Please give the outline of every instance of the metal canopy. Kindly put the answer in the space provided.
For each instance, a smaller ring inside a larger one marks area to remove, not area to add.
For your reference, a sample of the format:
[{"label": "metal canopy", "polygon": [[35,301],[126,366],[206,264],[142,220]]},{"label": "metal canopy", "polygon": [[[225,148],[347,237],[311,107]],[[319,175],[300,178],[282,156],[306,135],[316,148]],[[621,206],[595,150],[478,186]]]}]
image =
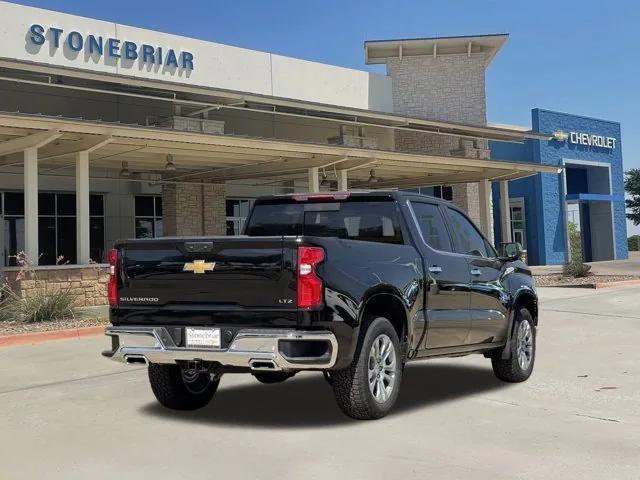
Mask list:
[{"label": "metal canopy", "polygon": [[[348,170],[348,177],[353,187],[388,188],[464,183],[486,180],[508,180],[526,177],[538,173],[559,173],[558,167],[524,163],[368,149],[276,139],[251,138],[242,136],[202,134],[154,127],[129,126],[120,124],[21,114],[0,114],[0,152],[5,144],[13,145],[22,138],[33,138],[41,132],[60,132],[60,137],[39,149],[38,154],[41,174],[73,168],[75,163],[74,153],[82,149],[89,150],[90,167],[119,169],[122,161],[128,162],[128,168],[135,172],[163,173],[169,153],[178,170],[163,175],[163,180],[184,182],[191,181],[217,183],[245,179],[271,179],[278,181],[305,178],[309,169],[315,167],[330,180],[336,179],[338,170]],[[13,153],[0,160],[0,166],[21,163],[21,153]],[[377,182],[368,182],[373,172]]]},{"label": "metal canopy", "polygon": [[[204,112],[220,109],[253,112],[265,114],[297,117],[363,126],[370,126],[435,134],[511,142],[521,142],[527,139],[549,140],[551,135],[533,131],[493,126],[473,125],[412,117],[391,113],[366,110],[278,97],[167,83],[160,81],[150,81],[119,75],[87,73],[61,67],[47,67],[34,64],[28,64],[28,71],[66,76],[75,80],[69,83],[49,83],[43,80],[35,80],[12,75],[19,72],[16,68],[27,68],[20,62],[11,62],[0,59],[0,68],[8,68],[0,76],[0,80],[4,81],[91,93],[101,93],[114,96],[121,96],[166,102],[184,107],[186,115],[198,115]],[[79,79],[85,83],[78,84]],[[493,38],[489,36],[481,38]]]}]

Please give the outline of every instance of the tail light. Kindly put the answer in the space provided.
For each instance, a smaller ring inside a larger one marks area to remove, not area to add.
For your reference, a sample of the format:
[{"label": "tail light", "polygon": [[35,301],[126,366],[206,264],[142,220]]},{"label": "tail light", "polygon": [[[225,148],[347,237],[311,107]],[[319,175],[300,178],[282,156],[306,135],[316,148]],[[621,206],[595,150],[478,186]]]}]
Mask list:
[{"label": "tail light", "polygon": [[109,278],[108,285],[108,300],[110,306],[118,306],[118,281],[119,271],[118,273],[119,265],[119,259],[118,250],[114,249],[111,249],[108,254],[108,259],[110,266]]},{"label": "tail light", "polygon": [[322,292],[323,288],[322,280],[316,274],[316,266],[323,261],[325,257],[323,248],[302,246],[298,250],[297,292],[297,304],[299,308],[311,308],[316,307],[322,304],[323,296]]}]

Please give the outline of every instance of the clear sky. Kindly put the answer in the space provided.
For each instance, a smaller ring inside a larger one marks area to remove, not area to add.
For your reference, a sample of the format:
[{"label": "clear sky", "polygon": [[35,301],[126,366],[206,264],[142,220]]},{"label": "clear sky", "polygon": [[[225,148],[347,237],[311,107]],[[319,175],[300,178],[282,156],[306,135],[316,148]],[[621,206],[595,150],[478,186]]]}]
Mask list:
[{"label": "clear sky", "polygon": [[[539,107],[622,122],[624,168],[640,167],[640,47],[640,2],[607,0],[538,1],[386,0],[241,0],[225,1],[203,0],[111,0],[107,1],[22,0],[15,2],[223,43],[343,66],[382,72],[379,66],[364,66],[363,41],[370,39],[402,38],[496,33],[510,32],[510,38],[489,69],[487,74],[488,120],[494,122],[530,125],[530,108]],[[640,228],[630,228],[630,233],[640,233]]]}]

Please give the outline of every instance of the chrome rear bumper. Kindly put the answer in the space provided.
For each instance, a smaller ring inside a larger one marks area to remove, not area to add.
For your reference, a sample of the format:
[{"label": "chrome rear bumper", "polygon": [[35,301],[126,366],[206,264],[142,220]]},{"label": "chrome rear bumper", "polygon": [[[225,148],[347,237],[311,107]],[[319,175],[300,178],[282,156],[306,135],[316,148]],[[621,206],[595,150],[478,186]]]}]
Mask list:
[{"label": "chrome rear bumper", "polygon": [[[327,369],[336,363],[338,345],[335,335],[328,331],[308,331],[289,329],[245,329],[239,331],[226,349],[197,349],[177,346],[165,327],[134,326],[130,327],[117,326],[105,328],[105,335],[118,338],[112,340],[112,349],[102,353],[113,360],[128,363],[142,363],[173,364],[177,362],[216,362],[224,366],[245,367],[255,370],[273,371],[286,370]],[[325,342],[329,344],[326,354],[316,357],[288,357],[282,352],[279,344],[283,339],[290,342],[303,341]]]}]

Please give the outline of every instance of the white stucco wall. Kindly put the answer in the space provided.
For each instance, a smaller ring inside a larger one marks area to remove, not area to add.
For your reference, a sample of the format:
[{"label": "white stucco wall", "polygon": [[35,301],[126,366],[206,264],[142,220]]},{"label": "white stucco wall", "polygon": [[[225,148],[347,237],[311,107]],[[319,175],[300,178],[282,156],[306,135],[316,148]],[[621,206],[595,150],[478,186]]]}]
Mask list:
[{"label": "white stucco wall", "polygon": [[[105,73],[154,80],[288,98],[347,107],[392,112],[391,78],[366,72],[302,60],[143,29],[0,1],[0,58],[64,67],[96,73]],[[86,39],[90,34],[103,37],[105,43],[110,38],[134,42],[139,46],[145,44],[163,48],[165,55],[170,48],[177,53],[184,50],[193,54],[193,69],[172,68],[157,64],[108,56],[106,47],[103,55],[90,54],[86,46]],[[65,41],[71,31],[79,32],[85,40],[85,48],[79,52],[73,51]],[[30,29],[33,24],[44,26],[46,39],[44,45],[33,45]],[[63,30],[58,49],[53,44],[49,27],[56,27]]]}]

